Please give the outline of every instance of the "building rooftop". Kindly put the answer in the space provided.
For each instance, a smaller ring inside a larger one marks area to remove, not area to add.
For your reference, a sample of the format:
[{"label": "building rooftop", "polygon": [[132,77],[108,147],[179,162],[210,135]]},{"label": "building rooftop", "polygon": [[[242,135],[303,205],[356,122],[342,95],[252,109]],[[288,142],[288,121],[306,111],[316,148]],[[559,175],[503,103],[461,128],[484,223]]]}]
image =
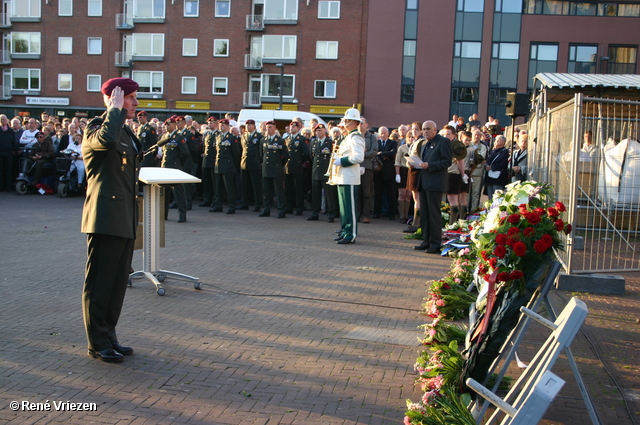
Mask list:
[{"label": "building rooftop", "polygon": [[640,75],[634,74],[583,74],[561,73],[539,73],[533,79],[540,81],[543,88],[559,89],[594,88],[636,89],[640,88]]}]

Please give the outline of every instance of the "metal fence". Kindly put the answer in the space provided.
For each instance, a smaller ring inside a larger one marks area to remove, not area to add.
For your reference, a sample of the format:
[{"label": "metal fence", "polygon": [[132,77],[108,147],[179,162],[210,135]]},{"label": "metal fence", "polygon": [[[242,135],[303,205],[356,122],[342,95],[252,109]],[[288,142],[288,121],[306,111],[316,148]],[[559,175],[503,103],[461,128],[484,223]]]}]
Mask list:
[{"label": "metal fence", "polygon": [[548,182],[554,185],[557,198],[567,206],[568,218],[575,230],[568,236],[564,236],[565,251],[559,254],[567,273],[581,273],[635,271],[640,270],[640,173],[640,144],[638,140],[638,126],[640,118],[640,102],[601,98],[588,98],[579,93],[573,99],[545,113],[536,114],[529,122],[531,145],[531,155],[530,178],[540,182]]}]

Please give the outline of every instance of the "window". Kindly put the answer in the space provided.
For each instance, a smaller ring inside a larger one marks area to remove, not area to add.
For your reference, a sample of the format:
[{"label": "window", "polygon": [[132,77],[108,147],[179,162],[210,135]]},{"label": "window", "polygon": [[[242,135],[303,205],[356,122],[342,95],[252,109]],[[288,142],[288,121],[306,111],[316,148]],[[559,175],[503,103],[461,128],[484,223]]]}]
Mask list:
[{"label": "window", "polygon": [[495,11],[503,13],[522,13],[522,0],[496,0]]},{"label": "window", "polygon": [[268,35],[264,35],[263,38],[263,50],[262,55],[264,59],[296,59],[296,50],[297,36]]},{"label": "window", "polygon": [[87,91],[90,92],[100,92],[102,83],[101,80],[101,75],[93,75],[89,74],[91,75],[87,75]]},{"label": "window", "polygon": [[133,48],[132,55],[139,56],[164,56],[164,34],[152,34],[154,33],[144,34],[139,33],[137,34],[132,34],[133,38]]},{"label": "window", "polygon": [[216,57],[228,57],[229,55],[229,40],[227,39],[215,39],[214,41],[214,45],[213,56]]},{"label": "window", "polygon": [[41,0],[24,0],[20,1],[11,1],[12,9],[11,18],[41,18]]},{"label": "window", "polygon": [[569,48],[568,73],[595,73],[596,69],[597,55],[597,45],[570,45]]},{"label": "window", "polygon": [[570,2],[570,15],[589,16],[596,16],[597,10],[598,5],[594,3],[590,3]]},{"label": "window", "polygon": [[[280,74],[263,74],[262,77],[261,92],[261,96],[266,97],[280,97]],[[295,75],[283,75],[283,87],[282,89],[283,97],[293,98],[294,94],[294,85]]]},{"label": "window", "polygon": [[640,5],[638,4],[619,4],[618,7],[618,16],[636,17],[640,17]]},{"label": "window", "polygon": [[90,55],[98,55],[102,54],[102,38],[96,37],[89,37],[87,40],[87,54]]},{"label": "window", "polygon": [[133,4],[134,12],[134,18],[145,19],[163,19],[165,16],[165,0],[134,0]]},{"label": "window", "polygon": [[184,0],[184,16],[187,17],[198,17],[199,13],[199,0]]},{"label": "window", "polygon": [[528,88],[533,90],[533,78],[537,73],[556,72],[557,68],[558,48],[558,44],[544,44],[532,43],[530,50],[529,72],[528,77]]},{"label": "window", "polygon": [[59,4],[58,13],[59,16],[72,16],[73,14],[73,0],[59,0]]},{"label": "window", "polygon": [[314,98],[336,98],[336,80],[315,80],[315,89]]},{"label": "window", "polygon": [[338,41],[318,41],[316,45],[316,59],[338,59]]},{"label": "window", "polygon": [[88,0],[88,16],[102,16],[102,0]]},{"label": "window", "polygon": [[416,56],[416,41],[414,40],[404,40],[403,56]]},{"label": "window", "polygon": [[407,0],[406,5],[406,9],[409,10],[417,10],[417,6],[418,0]]},{"label": "window", "polygon": [[40,91],[40,69],[31,69],[15,68],[11,70],[11,90],[25,90]]},{"label": "window", "polygon": [[213,79],[212,90],[212,94],[215,95],[227,95],[228,93],[228,78],[220,78],[214,77]]},{"label": "window", "polygon": [[492,58],[501,59],[518,59],[519,53],[519,43],[493,43]]},{"label": "window", "polygon": [[183,39],[183,46],[182,55],[185,56],[197,56],[198,44],[198,39]]},{"label": "window", "polygon": [[40,41],[41,37],[41,33],[37,32],[29,33],[31,32],[11,32],[11,53],[14,54],[32,54],[32,55],[41,53],[41,45]]},{"label": "window", "polygon": [[318,1],[318,19],[340,19],[340,1]]},{"label": "window", "polygon": [[72,89],[72,75],[70,74],[58,74],[58,90],[61,91],[71,91]]},{"label": "window", "polygon": [[138,83],[139,85],[138,93],[156,93],[163,94],[163,72],[141,71],[132,71],[132,79]]},{"label": "window", "polygon": [[635,74],[635,66],[637,58],[637,46],[609,46],[609,54],[608,73],[613,74]]},{"label": "window", "polygon": [[58,53],[61,54],[72,54],[72,37],[59,37],[58,40]]},{"label": "window", "polygon": [[182,88],[181,93],[184,94],[196,94],[197,90],[197,77],[182,77]]},{"label": "window", "polygon": [[467,58],[472,58],[477,59],[481,58],[481,42],[455,42],[454,45],[454,57]]},{"label": "window", "polygon": [[215,16],[218,17],[230,17],[230,0],[216,0],[215,3]]},{"label": "window", "polygon": [[264,13],[264,18],[267,20],[297,20],[298,16],[298,0],[265,0]]},{"label": "window", "polygon": [[463,12],[484,12],[484,0],[457,0],[457,10]]}]

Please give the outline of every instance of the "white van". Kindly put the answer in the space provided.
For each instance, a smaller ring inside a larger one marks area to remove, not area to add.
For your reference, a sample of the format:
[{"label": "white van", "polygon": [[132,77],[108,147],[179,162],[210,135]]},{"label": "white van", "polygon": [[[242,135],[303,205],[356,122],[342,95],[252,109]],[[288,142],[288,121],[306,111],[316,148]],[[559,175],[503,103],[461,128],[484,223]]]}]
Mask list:
[{"label": "white van", "polygon": [[242,125],[249,119],[253,119],[257,126],[264,121],[275,121],[278,129],[282,134],[285,127],[289,125],[293,118],[298,117],[302,119],[305,127],[310,126],[310,120],[314,118],[326,126],[326,122],[313,113],[297,111],[275,110],[249,109],[242,109],[239,113],[237,121],[238,125]]}]

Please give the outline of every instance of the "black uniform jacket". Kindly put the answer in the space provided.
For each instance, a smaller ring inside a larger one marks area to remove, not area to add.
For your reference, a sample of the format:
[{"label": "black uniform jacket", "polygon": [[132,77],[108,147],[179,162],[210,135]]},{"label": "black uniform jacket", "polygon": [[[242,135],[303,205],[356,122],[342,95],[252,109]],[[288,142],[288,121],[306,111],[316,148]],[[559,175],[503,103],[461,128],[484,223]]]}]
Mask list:
[{"label": "black uniform jacket", "polygon": [[230,132],[225,133],[227,134],[218,133],[215,142],[216,151],[215,172],[217,174],[233,174],[239,170],[239,166],[242,148],[239,139],[233,134]]},{"label": "black uniform jacket", "polygon": [[[139,127],[138,132],[138,137],[142,144],[143,151],[147,150],[156,144],[158,139],[156,129],[148,123],[147,123]],[[142,161],[142,166],[148,167],[155,166],[155,154],[152,152],[145,156]]]},{"label": "black uniform jacket", "polygon": [[204,141],[204,153],[203,160],[202,164],[203,168],[215,168],[216,154],[215,141],[218,134],[219,134],[218,130],[205,132]]},{"label": "black uniform jacket", "polygon": [[164,168],[183,169],[184,165],[191,159],[186,140],[182,136],[180,130],[175,130],[171,133],[165,132],[157,144],[163,147],[162,166]]},{"label": "black uniform jacket", "polygon": [[309,145],[307,139],[299,133],[295,136],[291,136],[286,139],[286,144],[289,154],[289,159],[286,164],[285,168],[286,174],[303,174],[303,163],[309,159]]},{"label": "black uniform jacket", "polygon": [[321,141],[317,138],[313,138],[311,144],[312,170],[312,180],[327,181],[328,177],[325,175],[329,169],[329,164],[331,163],[331,159],[333,147],[333,141],[327,136]]},{"label": "black uniform jacket", "polygon": [[269,140],[268,136],[265,136],[262,141],[261,147],[262,165],[262,172],[263,178],[268,178],[281,177],[283,173],[283,167],[289,158],[289,154],[286,144],[280,136],[273,136],[273,140]]},{"label": "black uniform jacket", "polygon": [[86,170],[87,188],[82,220],[81,231],[85,233],[106,234],[135,240],[136,229],[138,225],[136,200],[138,175],[140,166],[141,143],[128,126],[124,126],[127,110],[112,108],[99,117],[94,118],[88,122],[82,145],[82,152]]},{"label": "black uniform jacket", "polygon": [[263,135],[258,132],[249,133],[245,132],[242,137],[242,146],[241,169],[250,171],[259,170],[261,169],[261,161],[260,152]]}]

